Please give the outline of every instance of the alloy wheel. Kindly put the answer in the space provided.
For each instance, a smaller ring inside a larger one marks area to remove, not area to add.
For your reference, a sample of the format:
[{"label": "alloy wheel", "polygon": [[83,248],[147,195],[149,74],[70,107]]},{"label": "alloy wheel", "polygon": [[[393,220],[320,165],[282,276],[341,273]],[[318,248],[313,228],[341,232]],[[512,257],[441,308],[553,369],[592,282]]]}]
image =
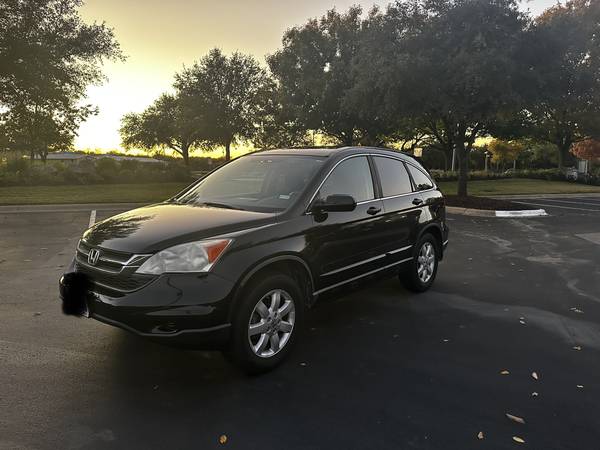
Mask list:
[{"label": "alloy wheel", "polygon": [[290,338],[294,327],[295,319],[295,305],[293,300],[289,293],[281,289],[274,289],[263,296],[256,304],[251,314],[248,326],[248,338],[251,348],[255,355],[264,358],[270,357],[278,353],[288,342]]},{"label": "alloy wheel", "polygon": [[421,282],[425,284],[429,282],[433,275],[435,267],[435,250],[431,242],[425,242],[421,247],[417,259],[417,275]]}]

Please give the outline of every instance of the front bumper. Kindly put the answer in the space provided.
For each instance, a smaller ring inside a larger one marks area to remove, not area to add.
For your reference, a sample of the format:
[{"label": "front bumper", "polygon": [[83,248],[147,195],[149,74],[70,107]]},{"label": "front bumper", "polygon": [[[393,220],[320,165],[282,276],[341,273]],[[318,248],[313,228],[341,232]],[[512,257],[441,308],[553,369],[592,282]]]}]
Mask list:
[{"label": "front bumper", "polygon": [[77,271],[63,274],[59,282],[60,296],[63,303],[63,311],[67,314],[80,315],[87,310],[90,317],[100,321],[129,331],[145,338],[171,345],[195,348],[215,348],[224,345],[228,341],[230,324],[228,321],[230,300],[234,286],[232,282],[214,274],[164,274],[135,292],[107,294],[106,290],[96,289],[93,284]]}]

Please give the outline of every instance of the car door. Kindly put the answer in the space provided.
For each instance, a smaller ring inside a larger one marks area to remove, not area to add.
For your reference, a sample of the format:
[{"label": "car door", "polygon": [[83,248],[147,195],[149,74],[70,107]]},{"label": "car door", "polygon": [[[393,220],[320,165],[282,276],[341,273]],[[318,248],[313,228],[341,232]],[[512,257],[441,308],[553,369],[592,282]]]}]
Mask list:
[{"label": "car door", "polygon": [[415,233],[421,212],[421,207],[415,199],[412,182],[404,162],[397,158],[380,155],[373,155],[373,162],[380,182],[384,209],[384,217],[386,250],[390,264],[410,258]]},{"label": "car door", "polygon": [[367,156],[360,155],[347,158],[338,163],[323,181],[311,204],[330,195],[350,195],[357,201],[356,207],[353,211],[312,214],[313,225],[306,235],[309,262],[317,274],[317,290],[323,290],[349,281],[383,265],[386,257],[384,249],[385,243],[383,220],[383,203],[378,197],[378,189],[374,181],[371,165]]}]

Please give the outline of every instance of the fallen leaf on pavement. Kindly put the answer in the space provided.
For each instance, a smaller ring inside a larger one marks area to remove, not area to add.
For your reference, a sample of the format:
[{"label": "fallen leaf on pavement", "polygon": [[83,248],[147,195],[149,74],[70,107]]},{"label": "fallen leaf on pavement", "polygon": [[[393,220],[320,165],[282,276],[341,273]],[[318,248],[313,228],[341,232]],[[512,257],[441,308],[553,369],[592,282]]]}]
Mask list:
[{"label": "fallen leaf on pavement", "polygon": [[525,440],[517,436],[513,436],[513,438],[512,438],[515,442],[523,444],[524,442],[525,444]]},{"label": "fallen leaf on pavement", "polygon": [[540,379],[539,378],[537,373],[536,372],[532,372],[531,376],[536,380]]},{"label": "fallen leaf on pavement", "polygon": [[517,416],[511,415],[513,414],[505,413],[506,417],[511,420],[518,423],[525,424],[525,420],[522,418]]},{"label": "fallen leaf on pavement", "polygon": [[480,431],[477,435],[477,438],[481,440],[484,439],[484,435],[483,432]]},{"label": "fallen leaf on pavement", "polygon": [[510,372],[507,370],[503,370],[499,373],[502,375],[508,375]]},{"label": "fallen leaf on pavement", "polygon": [[227,436],[225,435],[221,435],[219,438],[219,443],[221,444],[225,444],[227,441]]}]

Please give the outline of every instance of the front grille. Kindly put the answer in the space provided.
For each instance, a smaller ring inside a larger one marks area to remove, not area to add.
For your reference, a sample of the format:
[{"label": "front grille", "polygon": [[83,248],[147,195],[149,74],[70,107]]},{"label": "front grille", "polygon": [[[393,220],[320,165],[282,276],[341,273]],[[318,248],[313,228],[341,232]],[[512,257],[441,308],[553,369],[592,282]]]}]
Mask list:
[{"label": "front grille", "polygon": [[80,241],[77,248],[77,260],[85,264],[87,263],[87,259],[89,252],[92,248],[97,248],[102,252],[97,264],[93,267],[102,270],[112,271],[116,273],[120,272],[124,265],[127,265],[133,255],[129,253],[119,252],[98,247],[94,247],[82,241]]},{"label": "front grille", "polygon": [[[131,292],[141,288],[157,277],[150,275],[138,274],[134,272],[150,255],[135,255],[92,246],[80,240],[77,249],[76,258],[75,271],[85,274],[94,287],[94,291],[111,295]],[[88,257],[89,251],[94,248],[100,250],[100,257],[95,265],[88,264]]]}]

